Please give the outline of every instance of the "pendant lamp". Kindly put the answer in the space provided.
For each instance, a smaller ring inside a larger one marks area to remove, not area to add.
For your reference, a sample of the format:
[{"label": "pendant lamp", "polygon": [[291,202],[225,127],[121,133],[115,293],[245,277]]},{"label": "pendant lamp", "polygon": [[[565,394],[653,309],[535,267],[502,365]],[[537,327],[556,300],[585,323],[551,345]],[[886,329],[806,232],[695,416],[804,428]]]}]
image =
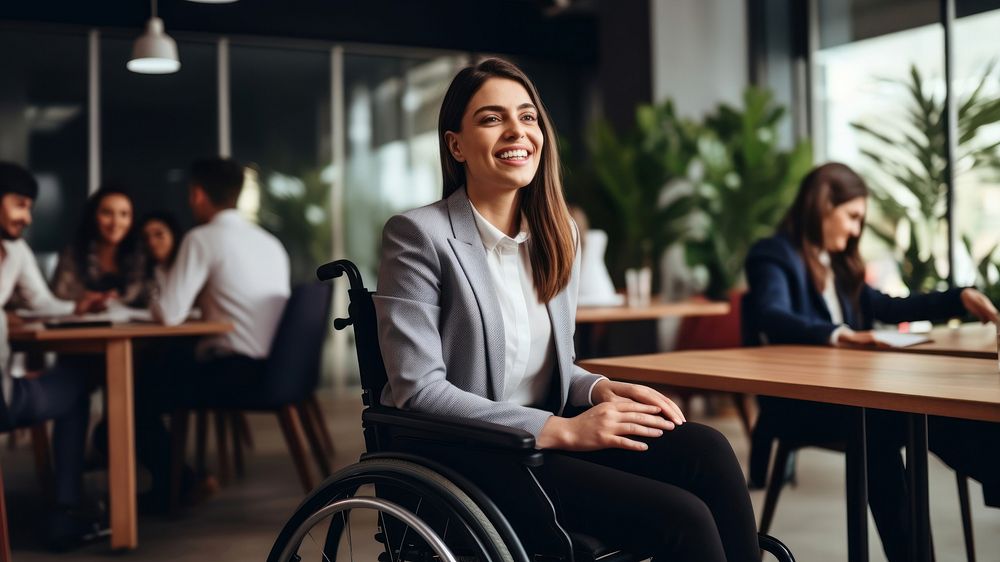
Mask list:
[{"label": "pendant lamp", "polygon": [[145,74],[166,74],[176,72],[180,69],[180,63],[176,43],[170,36],[165,33],[163,21],[157,17],[156,0],[151,0],[151,18],[147,21],[145,33],[136,40],[133,46],[132,56],[126,65],[129,71]]}]

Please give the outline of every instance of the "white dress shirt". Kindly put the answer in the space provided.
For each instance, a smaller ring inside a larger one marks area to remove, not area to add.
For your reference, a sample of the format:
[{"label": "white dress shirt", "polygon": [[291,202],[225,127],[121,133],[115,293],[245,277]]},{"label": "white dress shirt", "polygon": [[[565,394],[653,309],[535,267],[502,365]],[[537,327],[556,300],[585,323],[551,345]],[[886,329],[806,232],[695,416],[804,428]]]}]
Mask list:
[{"label": "white dress shirt", "polygon": [[255,358],[265,358],[269,353],[272,340],[289,294],[289,257],[281,244],[273,235],[243,218],[234,208],[219,212],[209,223],[193,228],[183,240],[172,268],[165,275],[151,307],[154,318],[167,325],[177,325],[184,321],[197,300],[205,320],[233,322],[234,330],[226,334],[203,338],[198,347],[198,356],[203,359],[213,356],[237,354]]},{"label": "white dress shirt", "polygon": [[[73,314],[75,307],[75,302],[58,299],[53,295],[44,279],[31,249],[23,239],[16,240],[3,240],[0,255],[0,309],[8,303],[15,291],[25,300],[29,309],[36,312],[54,315],[64,315]],[[5,400],[9,402],[11,398],[11,382],[8,378],[10,353],[6,314],[0,310],[0,375]]]},{"label": "white dress shirt", "polygon": [[503,320],[505,338],[504,393],[503,400],[526,406],[538,406],[543,404],[548,394],[556,362],[551,322],[546,305],[540,302],[535,290],[528,248],[530,236],[526,217],[520,217],[521,231],[512,239],[486,220],[473,206],[473,213],[487,256],[487,263],[491,279],[496,290]]},{"label": "white dress shirt", "polygon": [[844,322],[842,307],[836,289],[835,277],[831,265],[831,259],[828,252],[824,251],[818,255],[819,262],[825,267],[827,274],[822,296],[831,316],[831,322],[838,326],[831,334],[829,341],[830,345],[836,345],[840,334],[850,329]]}]

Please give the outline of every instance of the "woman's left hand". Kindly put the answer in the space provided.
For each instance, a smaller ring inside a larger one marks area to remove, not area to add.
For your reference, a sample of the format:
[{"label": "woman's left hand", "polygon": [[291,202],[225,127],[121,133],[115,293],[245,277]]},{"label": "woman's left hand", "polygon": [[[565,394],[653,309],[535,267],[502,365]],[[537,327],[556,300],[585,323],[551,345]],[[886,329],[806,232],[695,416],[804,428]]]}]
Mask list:
[{"label": "woman's left hand", "polygon": [[662,416],[678,425],[685,423],[686,419],[681,410],[674,402],[659,392],[646,386],[633,384],[606,379],[597,383],[593,389],[591,398],[595,405],[605,402],[622,401],[632,401],[658,407]]},{"label": "woman's left hand", "polygon": [[998,313],[997,309],[991,301],[984,294],[977,290],[972,288],[966,288],[961,293],[961,298],[963,305],[968,312],[976,317],[984,323],[991,322],[998,323]]}]

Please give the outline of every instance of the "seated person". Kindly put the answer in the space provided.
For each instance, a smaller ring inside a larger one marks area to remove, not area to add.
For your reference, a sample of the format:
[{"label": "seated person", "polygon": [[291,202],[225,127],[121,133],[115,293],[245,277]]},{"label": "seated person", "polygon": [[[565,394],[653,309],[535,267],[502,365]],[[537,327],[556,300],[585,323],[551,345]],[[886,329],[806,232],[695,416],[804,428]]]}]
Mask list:
[{"label": "seated person", "polygon": [[[538,448],[552,450],[546,461],[544,487],[561,501],[568,528],[611,542],[651,551],[657,560],[712,562],[759,561],[754,515],[740,466],[726,438],[711,428],[687,421],[674,403],[652,388],[607,380],[574,365],[573,333],[580,265],[579,238],[563,199],[555,131],[533,84],[517,66],[499,59],[489,59],[458,72],[445,96],[438,121],[445,192],[441,201],[391,218],[384,227],[377,295],[373,297],[379,325],[379,340],[389,380],[380,402],[397,408],[492,422],[531,433]],[[503,474],[494,474],[489,463],[455,450],[441,461],[449,466],[474,465],[465,473],[495,499],[513,502]]]},{"label": "seated person", "polygon": [[[185,321],[195,303],[200,306],[204,320],[230,322],[235,327],[230,333],[202,338],[194,350],[173,351],[141,365],[144,374],[136,380],[137,455],[153,476],[152,502],[161,502],[169,498],[169,439],[159,414],[179,408],[209,407],[229,396],[256,387],[264,376],[264,367],[276,329],[290,292],[289,258],[281,243],[271,234],[242,217],[235,208],[243,183],[243,167],[231,159],[216,158],[194,162],[190,172],[189,202],[198,226],[191,230],[181,243],[175,259],[152,302],[151,311],[156,321],[175,326]],[[183,487],[191,490],[193,474],[187,470]]]},{"label": "seated person", "polygon": [[[52,548],[63,549],[100,536],[97,519],[84,513],[82,482],[85,441],[89,418],[89,393],[85,376],[62,366],[36,377],[28,378],[11,378],[9,367],[8,318],[4,313],[0,316],[0,431],[28,426],[54,419],[53,443],[55,478],[55,505],[51,510],[47,530],[47,538]],[[33,254],[21,236],[25,228],[31,224],[31,208],[38,191],[37,182],[29,172],[16,164],[0,162],[0,297],[0,307],[8,302],[15,291],[21,294],[29,307],[48,312],[70,314],[75,308],[74,302],[58,300],[50,292],[43,279]]]},{"label": "seated person", "polygon": [[176,258],[183,235],[174,216],[165,212],[155,212],[146,215],[142,221],[139,229],[142,237],[144,252],[146,256],[146,266],[145,277],[147,285],[158,291],[166,275]]},{"label": "seated person", "polygon": [[[817,167],[803,179],[796,198],[774,237],[758,241],[750,250],[745,263],[750,292],[743,313],[748,332],[770,344],[845,345],[874,345],[873,322],[897,323],[906,321],[944,319],[969,313],[984,321],[997,322],[997,309],[982,293],[970,287],[893,299],[864,283],[865,265],[858,250],[866,215],[868,190],[862,178],[844,164],[830,163]],[[909,513],[903,468],[899,452],[905,437],[905,418],[895,413],[870,409],[868,425],[868,454],[869,502],[889,561],[896,562],[907,559]],[[767,467],[773,437],[790,438],[818,443],[847,441],[852,407],[761,396],[758,421],[753,433],[751,479],[756,480]],[[933,417],[929,419],[930,448],[947,463],[982,481],[988,503],[1000,501],[1000,425]]]},{"label": "seated person", "polygon": [[[101,304],[109,300],[116,300],[127,306],[143,307],[147,305],[146,287],[144,283],[145,259],[133,226],[133,204],[130,196],[121,186],[108,185],[101,188],[89,198],[80,224],[71,243],[60,255],[54,276],[53,291],[58,297],[75,301],[86,295],[93,295],[97,299],[95,308],[102,308]],[[76,310],[80,313],[98,310]]]}]

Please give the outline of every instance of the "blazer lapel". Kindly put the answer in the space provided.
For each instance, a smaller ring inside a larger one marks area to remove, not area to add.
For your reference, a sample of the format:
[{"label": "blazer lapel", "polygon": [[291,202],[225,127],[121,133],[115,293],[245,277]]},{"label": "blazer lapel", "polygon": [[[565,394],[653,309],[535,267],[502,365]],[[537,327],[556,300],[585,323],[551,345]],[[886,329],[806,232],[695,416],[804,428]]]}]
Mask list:
[{"label": "blazer lapel", "polygon": [[502,315],[494,286],[490,278],[485,251],[475,221],[470,203],[463,187],[448,197],[448,207],[452,226],[455,237],[449,240],[474,293],[480,310],[487,349],[486,354],[488,371],[490,398],[498,401],[504,399],[504,370],[505,336]]},{"label": "blazer lapel", "polygon": [[570,324],[572,317],[570,309],[569,294],[564,290],[548,302],[547,306],[550,318],[557,362],[560,389],[559,398],[556,414],[561,416],[565,403],[565,399],[569,394],[569,386],[573,367],[574,349],[571,339],[574,332],[573,328]]}]

